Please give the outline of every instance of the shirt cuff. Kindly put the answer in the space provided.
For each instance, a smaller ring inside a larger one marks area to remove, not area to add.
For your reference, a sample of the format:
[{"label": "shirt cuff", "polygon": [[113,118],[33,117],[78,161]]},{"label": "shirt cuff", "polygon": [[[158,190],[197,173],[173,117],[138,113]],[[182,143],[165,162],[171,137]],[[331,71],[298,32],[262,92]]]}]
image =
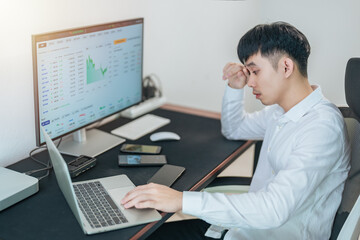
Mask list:
[{"label": "shirt cuff", "polygon": [[201,213],[203,206],[202,207],[202,202],[203,196],[202,198],[203,193],[202,192],[184,191],[183,194],[183,199],[182,212],[185,214],[192,215],[200,218],[201,217]]},{"label": "shirt cuff", "polygon": [[223,95],[227,98],[225,99],[232,100],[243,100],[244,96],[244,89],[242,88],[243,89],[239,89],[231,88],[228,84],[225,89],[225,94]]}]

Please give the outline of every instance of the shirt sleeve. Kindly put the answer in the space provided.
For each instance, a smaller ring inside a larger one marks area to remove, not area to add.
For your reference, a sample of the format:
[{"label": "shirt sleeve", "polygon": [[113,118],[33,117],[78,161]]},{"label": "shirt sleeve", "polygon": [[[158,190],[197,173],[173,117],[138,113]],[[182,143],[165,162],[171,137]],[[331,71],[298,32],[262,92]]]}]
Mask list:
[{"label": "shirt sleeve", "polygon": [[226,85],[225,93],[223,98],[222,107],[221,121],[222,133],[227,139],[236,140],[259,140],[264,138],[265,132],[268,122],[267,120],[273,111],[275,106],[267,107],[260,111],[252,113],[246,113],[244,109],[244,89],[234,89]]},{"label": "shirt sleeve", "polygon": [[[183,213],[196,216],[208,222],[219,226],[232,228],[233,227],[267,229],[281,226],[315,191],[323,182],[326,177],[337,171],[347,171],[346,162],[342,160],[344,153],[348,155],[348,150],[344,149],[346,140],[338,127],[328,121],[327,123],[313,124],[308,129],[304,129],[303,133],[293,145],[295,150],[290,154],[288,164],[278,172],[274,178],[268,185],[256,192],[228,195],[220,193],[192,192],[184,192],[183,197]],[[334,183],[340,184],[344,179],[334,179]],[[339,176],[334,173],[334,177]]]}]

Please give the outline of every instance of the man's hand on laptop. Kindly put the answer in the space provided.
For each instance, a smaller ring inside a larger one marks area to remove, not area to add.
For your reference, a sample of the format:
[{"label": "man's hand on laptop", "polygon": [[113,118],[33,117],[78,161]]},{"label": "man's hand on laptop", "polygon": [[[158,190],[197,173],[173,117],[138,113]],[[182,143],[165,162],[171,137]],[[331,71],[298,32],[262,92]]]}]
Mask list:
[{"label": "man's hand on laptop", "polygon": [[125,208],[131,208],[133,207],[141,209],[144,208],[154,208],[161,211],[166,212],[174,212],[178,211],[182,209],[182,197],[183,193],[170,188],[166,186],[152,183],[140,186],[139,186],[128,192],[125,196],[121,201]]}]

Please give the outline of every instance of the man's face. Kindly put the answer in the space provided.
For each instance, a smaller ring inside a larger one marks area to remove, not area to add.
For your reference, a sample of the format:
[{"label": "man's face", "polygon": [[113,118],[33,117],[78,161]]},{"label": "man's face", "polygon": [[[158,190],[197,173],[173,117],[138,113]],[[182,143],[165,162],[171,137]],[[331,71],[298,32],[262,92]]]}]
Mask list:
[{"label": "man's face", "polygon": [[278,69],[275,70],[268,58],[262,57],[260,53],[258,53],[248,58],[245,64],[246,68],[250,71],[250,76],[248,80],[247,85],[253,89],[253,93],[264,105],[281,104],[282,99],[286,90],[286,86],[283,72],[281,69],[281,64],[279,64]]}]

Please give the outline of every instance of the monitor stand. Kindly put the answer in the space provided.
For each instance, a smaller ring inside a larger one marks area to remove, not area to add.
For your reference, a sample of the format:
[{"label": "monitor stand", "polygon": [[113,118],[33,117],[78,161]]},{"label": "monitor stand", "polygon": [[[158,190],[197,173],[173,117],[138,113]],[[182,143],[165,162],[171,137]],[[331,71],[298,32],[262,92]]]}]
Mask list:
[{"label": "monitor stand", "polygon": [[92,129],[87,131],[85,129],[81,129],[64,138],[58,148],[61,153],[77,156],[84,155],[88,156],[93,157],[97,156],[106,151],[124,142],[126,139],[121,138],[100,130],[96,129]]}]

